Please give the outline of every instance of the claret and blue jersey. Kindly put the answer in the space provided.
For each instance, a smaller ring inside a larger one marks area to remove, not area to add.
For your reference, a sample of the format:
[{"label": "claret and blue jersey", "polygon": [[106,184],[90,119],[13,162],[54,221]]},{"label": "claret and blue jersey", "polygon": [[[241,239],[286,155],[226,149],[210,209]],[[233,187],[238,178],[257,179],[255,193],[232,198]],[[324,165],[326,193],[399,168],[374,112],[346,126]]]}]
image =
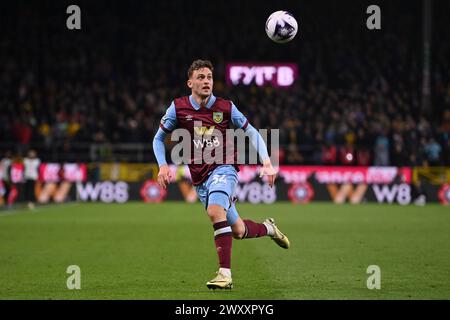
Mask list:
[{"label": "claret and blue jersey", "polygon": [[[213,118],[207,118],[199,117],[201,112],[207,115],[210,114],[212,117],[214,112],[225,112],[223,116],[225,121],[230,121],[237,128],[247,129],[248,120],[231,101],[218,98],[212,95],[205,107],[207,110],[201,110],[201,106],[190,96],[176,99],[172,102],[161,120],[160,127],[164,132],[169,133],[178,127],[182,127],[192,120],[205,120],[206,123],[213,121]],[[175,107],[175,102],[179,101],[184,110],[180,110],[180,106]],[[180,116],[180,125],[178,125],[179,121]]]},{"label": "claret and blue jersey", "polygon": [[[212,95],[204,108],[197,104],[192,95],[175,99],[171,104],[162,118],[153,142],[153,147],[159,166],[166,164],[164,140],[165,136],[177,128],[187,129],[193,138],[198,133],[212,132],[214,129],[219,130],[226,141],[227,130],[232,126],[239,129],[243,129],[250,136],[250,141],[259,153],[260,158],[264,160],[269,158],[265,143],[258,131],[251,125],[247,119],[232,102]],[[223,151],[224,158],[222,163],[207,163],[203,162],[199,164],[194,163],[194,151],[192,154],[191,161],[188,165],[190,171],[193,184],[201,201],[206,207],[210,204],[219,204],[228,211],[227,218],[231,226],[237,218],[237,213],[231,200],[237,183],[237,176],[236,151],[233,155],[233,159],[226,159],[227,152]],[[195,139],[191,139],[191,148],[198,147],[201,141],[197,142]],[[193,126],[200,121],[201,128]],[[216,148],[225,148],[223,143]]]},{"label": "claret and blue jersey", "polygon": [[[227,130],[232,125],[236,128],[245,130],[248,135],[253,146],[257,149],[261,159],[264,160],[269,158],[264,141],[258,131],[250,125],[247,119],[232,102],[212,95],[205,107],[201,108],[191,95],[175,99],[171,104],[162,118],[160,123],[160,127],[155,137],[153,145],[156,158],[160,166],[167,163],[165,157],[165,149],[163,141],[166,134],[170,133],[177,128],[182,128],[188,130],[192,137],[199,133],[211,132],[215,129],[221,132],[224,141],[226,141]],[[204,163],[198,164],[194,163],[194,152],[192,152],[191,162],[189,166],[193,184],[197,185],[205,181],[212,170],[222,164],[214,163]],[[228,159],[224,157],[228,154],[224,151],[222,154],[224,155],[223,164],[233,164],[237,169],[236,162],[236,153],[234,153],[234,159]],[[191,144],[192,150],[199,145],[193,138]],[[194,123],[200,121],[202,128],[194,127]],[[218,148],[224,148],[224,144],[221,144]]]}]

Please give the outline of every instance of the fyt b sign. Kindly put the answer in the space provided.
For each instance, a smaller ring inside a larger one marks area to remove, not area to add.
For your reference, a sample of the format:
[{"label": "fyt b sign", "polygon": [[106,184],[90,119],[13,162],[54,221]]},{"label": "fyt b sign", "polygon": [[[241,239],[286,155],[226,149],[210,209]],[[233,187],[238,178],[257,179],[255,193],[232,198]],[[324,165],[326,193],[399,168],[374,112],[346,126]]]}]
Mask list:
[{"label": "fyt b sign", "polygon": [[289,87],[293,85],[298,76],[298,69],[297,64],[291,63],[231,63],[227,64],[226,73],[227,83],[229,86],[240,85],[253,85],[262,86],[269,85],[275,87]]}]

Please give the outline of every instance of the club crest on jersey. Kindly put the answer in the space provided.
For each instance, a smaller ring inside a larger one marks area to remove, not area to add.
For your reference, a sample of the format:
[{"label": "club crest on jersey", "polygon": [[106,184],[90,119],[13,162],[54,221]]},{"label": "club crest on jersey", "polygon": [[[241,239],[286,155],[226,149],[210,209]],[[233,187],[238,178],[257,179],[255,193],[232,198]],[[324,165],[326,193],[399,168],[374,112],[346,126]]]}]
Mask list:
[{"label": "club crest on jersey", "polygon": [[223,112],[213,112],[213,118],[214,122],[218,124],[222,122],[223,120]]}]

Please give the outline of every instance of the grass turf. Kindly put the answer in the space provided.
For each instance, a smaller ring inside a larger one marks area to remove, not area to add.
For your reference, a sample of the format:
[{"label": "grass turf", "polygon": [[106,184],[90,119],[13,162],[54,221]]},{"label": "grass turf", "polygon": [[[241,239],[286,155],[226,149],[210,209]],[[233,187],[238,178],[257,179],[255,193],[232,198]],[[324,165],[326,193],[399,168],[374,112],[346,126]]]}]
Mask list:
[{"label": "grass turf", "polygon": [[[126,204],[72,204],[41,207],[33,212],[22,210],[0,212],[0,299],[450,299],[450,209],[436,204],[423,207],[367,204],[354,205],[312,204],[299,207],[285,202],[269,205],[238,204],[241,217],[261,221],[270,215],[275,218],[281,230],[289,236],[292,247],[288,251],[277,247],[269,238],[233,240],[232,264],[234,289],[230,291],[209,291],[204,284],[213,277],[218,267],[211,226],[201,205],[172,202],[161,204],[130,203]],[[81,269],[81,290],[68,290],[66,286],[67,275],[66,270],[69,265],[78,265]],[[365,284],[369,276],[366,272],[368,265],[378,265],[381,269],[381,290],[369,290]]]}]

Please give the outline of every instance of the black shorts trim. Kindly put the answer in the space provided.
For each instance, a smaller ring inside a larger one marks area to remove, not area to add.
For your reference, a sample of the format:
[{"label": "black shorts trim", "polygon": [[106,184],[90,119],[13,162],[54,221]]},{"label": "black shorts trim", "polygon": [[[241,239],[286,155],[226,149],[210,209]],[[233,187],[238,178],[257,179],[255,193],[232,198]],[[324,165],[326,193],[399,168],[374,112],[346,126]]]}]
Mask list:
[{"label": "black shorts trim", "polygon": [[219,190],[214,190],[216,191],[211,191],[208,195],[206,199],[205,209],[209,208],[208,207],[209,201],[209,196],[214,193],[222,193],[226,195],[228,197],[229,201],[229,205],[228,210],[231,206],[231,201],[230,197],[225,191]]}]

